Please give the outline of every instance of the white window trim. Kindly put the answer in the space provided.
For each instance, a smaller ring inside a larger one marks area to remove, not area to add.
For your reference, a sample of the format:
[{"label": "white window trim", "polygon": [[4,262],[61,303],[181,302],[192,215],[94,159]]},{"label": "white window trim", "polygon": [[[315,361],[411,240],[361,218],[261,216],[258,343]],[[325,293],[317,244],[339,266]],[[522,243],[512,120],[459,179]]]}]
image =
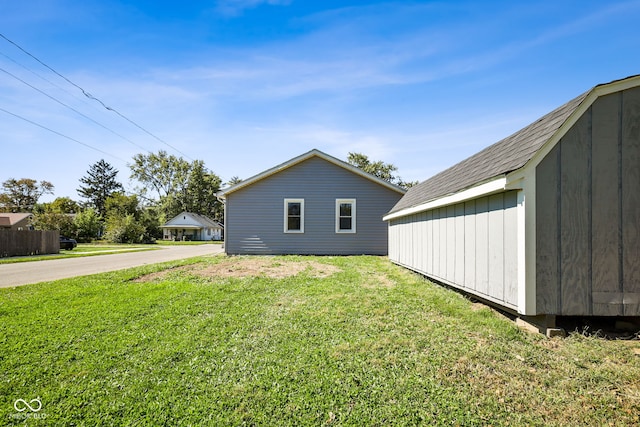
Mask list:
[{"label": "white window trim", "polygon": [[[356,217],[357,219],[356,210],[356,199],[336,199],[335,206],[335,232],[341,234],[352,234],[356,233]],[[350,203],[352,206],[351,213],[352,225],[351,229],[347,230],[340,230],[340,205],[344,203]]]},{"label": "white window trim", "polygon": [[[305,212],[304,199],[284,199],[284,233],[288,233],[299,234],[304,233],[304,222]],[[301,212],[300,219],[301,223],[300,226],[300,230],[288,230],[288,203],[300,203]]]}]

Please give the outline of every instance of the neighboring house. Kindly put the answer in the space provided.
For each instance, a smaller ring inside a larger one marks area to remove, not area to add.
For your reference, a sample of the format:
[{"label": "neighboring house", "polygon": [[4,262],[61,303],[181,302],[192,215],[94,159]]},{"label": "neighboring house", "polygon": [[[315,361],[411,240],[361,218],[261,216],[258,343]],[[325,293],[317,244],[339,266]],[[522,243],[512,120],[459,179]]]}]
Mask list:
[{"label": "neighboring house", "polygon": [[404,194],[405,190],[365,172],[360,169],[317,150],[313,150],[221,191],[217,196],[225,202],[225,250],[227,254],[304,254],[327,255],[367,254],[386,255],[388,246],[387,225],[381,218]]},{"label": "neighboring house", "polygon": [[0,213],[0,229],[21,230],[33,230],[31,223],[33,219],[33,215],[30,213]]},{"label": "neighboring house", "polygon": [[196,241],[217,240],[222,240],[223,236],[223,226],[219,223],[203,215],[187,212],[183,212],[178,215],[161,226],[163,230],[163,240],[192,240]]},{"label": "neighboring house", "polygon": [[389,253],[392,261],[518,314],[553,327],[556,316],[640,316],[640,75],[598,85],[521,130],[412,188],[384,218],[389,224]]}]

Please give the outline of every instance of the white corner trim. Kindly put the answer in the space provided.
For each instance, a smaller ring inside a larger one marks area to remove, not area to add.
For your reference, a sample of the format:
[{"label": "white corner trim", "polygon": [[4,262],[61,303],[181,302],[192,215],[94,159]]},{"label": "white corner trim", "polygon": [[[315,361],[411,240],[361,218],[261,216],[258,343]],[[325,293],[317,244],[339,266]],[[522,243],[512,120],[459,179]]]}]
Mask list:
[{"label": "white corner trim", "polygon": [[389,221],[398,218],[422,212],[440,207],[454,204],[499,192],[506,191],[507,179],[506,175],[502,175],[497,178],[492,180],[456,193],[446,196],[409,208],[384,216],[383,221]]}]

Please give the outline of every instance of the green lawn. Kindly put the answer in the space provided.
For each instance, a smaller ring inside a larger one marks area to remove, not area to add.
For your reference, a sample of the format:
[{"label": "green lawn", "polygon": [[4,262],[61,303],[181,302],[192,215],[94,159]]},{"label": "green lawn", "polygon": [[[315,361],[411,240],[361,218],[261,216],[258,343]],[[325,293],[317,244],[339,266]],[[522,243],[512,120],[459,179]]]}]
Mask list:
[{"label": "green lawn", "polygon": [[[640,344],[636,341],[612,341],[575,334],[566,339],[550,339],[519,330],[512,322],[454,292],[438,287],[380,257],[227,257],[218,256],[163,264],[75,279],[0,290],[0,424],[22,424],[26,418],[35,425],[265,425],[348,425],[352,426],[387,425],[567,425],[620,426],[640,423]],[[37,413],[15,411],[14,402],[39,398],[43,408]]]},{"label": "green lawn", "polygon": [[0,258],[0,264],[28,262],[67,258],[73,258],[108,254],[113,253],[134,252],[144,250],[158,249],[157,245],[127,244],[80,243],[77,247],[72,250],[61,249],[58,254],[51,254],[27,256],[18,256],[14,257]]}]

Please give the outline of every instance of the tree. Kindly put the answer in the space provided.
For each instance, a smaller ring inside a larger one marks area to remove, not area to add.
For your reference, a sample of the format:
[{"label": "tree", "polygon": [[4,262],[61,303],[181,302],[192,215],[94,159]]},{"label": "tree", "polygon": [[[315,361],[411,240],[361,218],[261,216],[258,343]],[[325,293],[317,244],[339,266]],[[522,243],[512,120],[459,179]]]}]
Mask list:
[{"label": "tree", "polygon": [[80,178],[81,185],[77,190],[78,194],[88,200],[91,206],[95,208],[99,216],[104,216],[105,212],[105,202],[109,196],[116,192],[124,190],[123,185],[117,181],[116,177],[119,171],[115,169],[108,163],[102,159],[91,166],[87,172],[87,176]]},{"label": "tree", "polygon": [[38,204],[33,207],[33,224],[35,229],[44,230],[58,230],[63,235],[71,237],[76,237],[76,232],[75,215],[80,209],[79,205],[74,201],[67,197],[58,197],[53,202]]},{"label": "tree", "polygon": [[31,212],[41,196],[44,194],[53,194],[54,185],[47,181],[41,181],[38,183],[35,179],[23,178],[18,180],[11,178],[3,182],[2,187],[4,191],[0,195],[0,210],[6,212]]},{"label": "tree", "polygon": [[399,176],[393,175],[397,170],[396,166],[392,164],[379,161],[372,162],[366,155],[359,153],[354,153],[350,152],[348,155],[347,162],[352,165],[368,173],[391,183],[407,189],[417,184],[417,182],[405,182]]},{"label": "tree", "polygon": [[137,243],[143,240],[145,232],[145,227],[139,220],[141,212],[137,196],[133,195],[127,196],[121,193],[114,193],[105,200],[106,217],[105,226],[105,238],[110,241],[117,243]]},{"label": "tree", "polygon": [[58,230],[62,236],[63,235],[73,237],[76,233],[76,229],[73,216],[66,214],[57,212],[45,211],[45,212],[34,214],[33,225],[35,230]]},{"label": "tree", "polygon": [[145,231],[145,227],[137,221],[133,214],[128,214],[124,216],[108,216],[106,223],[106,229],[105,236],[109,241],[117,243],[137,243],[143,241]]},{"label": "tree", "polygon": [[183,210],[203,215],[215,215],[216,208],[220,205],[216,195],[220,188],[221,183],[221,179],[216,175],[206,169],[202,161],[197,160],[192,163],[187,184],[187,192]]},{"label": "tree", "polygon": [[190,163],[182,158],[167,154],[164,150],[156,153],[134,155],[133,163],[129,165],[131,172],[131,177],[139,181],[143,186],[139,190],[141,197],[146,197],[150,188],[156,193],[157,198],[151,199],[153,204],[159,207],[160,213],[165,219],[169,219],[183,211],[187,211],[210,216],[221,217],[222,213],[221,205],[216,196],[221,184],[220,178],[205,167],[204,162],[200,160],[196,160]]},{"label": "tree", "polygon": [[232,186],[238,184],[243,181],[242,179],[237,176],[233,176],[233,177],[229,179],[230,180],[226,183],[228,186]]},{"label": "tree", "polygon": [[96,210],[92,208],[88,208],[76,215],[73,221],[76,229],[76,240],[83,242],[90,242],[100,236],[103,228],[103,223],[102,219],[98,214]]},{"label": "tree", "polygon": [[46,210],[50,212],[66,214],[74,214],[80,211],[80,207],[78,203],[68,197],[57,197],[53,202],[44,204]]},{"label": "tree", "polygon": [[109,196],[105,201],[106,217],[113,216],[121,216],[132,215],[137,219],[139,215],[139,201],[137,196],[135,195],[128,196],[122,193],[116,192]]},{"label": "tree", "polygon": [[145,229],[143,236],[143,242],[151,242],[162,238],[163,230],[162,232],[161,226],[164,221],[160,222],[160,216],[156,208],[152,207],[145,207],[140,214],[139,222]]},{"label": "tree", "polygon": [[129,165],[131,172],[131,177],[143,184],[143,187],[138,190],[142,195],[146,195],[149,188],[153,189],[157,194],[159,199],[171,195],[185,191],[190,167],[190,163],[179,157],[173,155],[169,155],[166,151],[161,150],[157,153],[143,154],[136,154],[133,158],[133,163]]}]

